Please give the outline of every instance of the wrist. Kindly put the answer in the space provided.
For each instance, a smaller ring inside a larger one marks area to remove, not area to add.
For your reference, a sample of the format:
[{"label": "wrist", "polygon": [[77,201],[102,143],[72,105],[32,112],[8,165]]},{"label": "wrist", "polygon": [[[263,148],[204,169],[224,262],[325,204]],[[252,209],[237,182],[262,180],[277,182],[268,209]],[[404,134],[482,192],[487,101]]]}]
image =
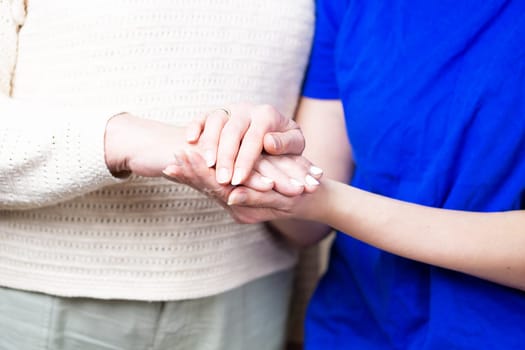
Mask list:
[{"label": "wrist", "polygon": [[107,123],[106,126],[104,141],[106,166],[112,175],[118,178],[125,178],[132,174],[128,166],[129,162],[129,158],[123,147],[126,127],[132,117],[129,113],[121,113],[110,118]]},{"label": "wrist", "polygon": [[302,209],[303,213],[302,218],[307,220],[325,223],[328,224],[330,212],[333,210],[334,205],[332,197],[331,199],[331,194],[334,190],[332,189],[336,186],[337,182],[329,179],[321,179],[319,187],[315,192],[307,195],[309,197],[306,206]]}]

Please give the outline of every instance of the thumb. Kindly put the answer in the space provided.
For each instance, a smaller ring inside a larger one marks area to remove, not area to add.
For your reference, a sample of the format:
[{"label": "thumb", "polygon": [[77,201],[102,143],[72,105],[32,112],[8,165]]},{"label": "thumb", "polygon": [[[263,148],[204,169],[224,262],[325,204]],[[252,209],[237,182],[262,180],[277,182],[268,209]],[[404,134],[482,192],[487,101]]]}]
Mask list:
[{"label": "thumb", "polygon": [[275,132],[267,133],[264,137],[263,141],[264,149],[267,153],[274,155],[301,155],[304,149],[305,145],[305,140],[303,135],[300,129],[293,129],[282,132]]}]

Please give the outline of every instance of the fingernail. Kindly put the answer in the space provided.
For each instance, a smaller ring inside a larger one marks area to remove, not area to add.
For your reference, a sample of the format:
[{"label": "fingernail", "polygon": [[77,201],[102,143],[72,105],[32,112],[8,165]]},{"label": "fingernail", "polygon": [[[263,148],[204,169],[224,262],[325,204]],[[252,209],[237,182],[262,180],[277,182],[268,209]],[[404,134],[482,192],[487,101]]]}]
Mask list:
[{"label": "fingernail", "polygon": [[189,142],[194,142],[196,139],[196,133],[192,131],[187,131],[186,134],[186,141]]},{"label": "fingernail", "polygon": [[162,171],[165,175],[170,176],[172,176],[177,170],[177,166],[175,165],[169,165]]},{"label": "fingernail", "polygon": [[298,187],[302,187],[304,185],[299,181],[298,180],[291,178],[293,179],[290,179],[291,184]]},{"label": "fingernail", "polygon": [[235,205],[244,203],[247,198],[246,194],[242,193],[233,193],[229,196],[227,204],[230,205]]},{"label": "fingernail", "polygon": [[265,183],[266,184],[273,184],[274,182],[274,180],[270,178],[263,176],[261,176],[261,181]]},{"label": "fingernail", "polygon": [[242,168],[236,168],[232,179],[231,184],[235,186],[235,185],[239,185],[243,179],[243,174],[244,176],[245,170]]},{"label": "fingernail", "polygon": [[316,186],[320,184],[318,180],[317,180],[313,177],[311,175],[307,175],[305,178],[306,185],[307,184],[312,186]]},{"label": "fingernail", "polygon": [[212,167],[215,163],[215,157],[214,152],[213,152],[210,150],[206,150],[204,154],[204,157],[206,161],[206,164],[208,167]]},{"label": "fingernail", "polygon": [[309,172],[313,175],[321,175],[323,173],[323,169],[320,168],[316,166],[311,166],[309,170]]},{"label": "fingernail", "polygon": [[229,180],[229,173],[228,169],[224,168],[220,168],[217,172],[217,182],[221,183],[222,184],[227,183]]}]

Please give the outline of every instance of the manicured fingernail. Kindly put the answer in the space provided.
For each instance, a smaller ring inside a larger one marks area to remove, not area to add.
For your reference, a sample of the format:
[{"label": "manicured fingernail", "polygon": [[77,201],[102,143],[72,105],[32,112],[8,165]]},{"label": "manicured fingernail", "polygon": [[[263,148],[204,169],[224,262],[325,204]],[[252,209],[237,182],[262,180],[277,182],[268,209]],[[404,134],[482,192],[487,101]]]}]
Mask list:
[{"label": "manicured fingernail", "polygon": [[228,169],[224,168],[220,168],[217,172],[217,182],[221,183],[222,184],[227,183],[229,180],[229,173]]},{"label": "manicured fingernail", "polygon": [[230,205],[235,205],[244,203],[244,202],[247,198],[246,194],[242,193],[233,193],[229,196],[227,204]]},{"label": "manicured fingernail", "polygon": [[173,165],[169,165],[162,171],[165,175],[169,176],[173,176],[172,175],[177,172],[176,171],[178,167],[179,166]]},{"label": "manicured fingernail", "polygon": [[232,179],[231,184],[235,186],[235,185],[239,185],[243,179],[243,178],[245,171],[243,168],[236,168]]},{"label": "manicured fingernail", "polygon": [[293,179],[290,179],[291,184],[295,186],[300,187],[304,185],[299,181],[295,179],[291,178]]},{"label": "manicured fingernail", "polygon": [[306,185],[307,184],[312,186],[316,186],[320,184],[315,178],[310,175],[307,175],[305,178]]},{"label": "manicured fingernail", "polygon": [[209,167],[212,167],[215,163],[215,159],[214,152],[210,150],[206,150],[204,154],[204,157],[206,161],[206,165]]},{"label": "manicured fingernail", "polygon": [[320,175],[323,173],[323,169],[320,168],[316,166],[311,166],[309,170],[310,173],[315,176]]},{"label": "manicured fingernail", "polygon": [[273,179],[263,176],[261,176],[261,181],[265,183],[266,184],[272,184],[274,183]]}]

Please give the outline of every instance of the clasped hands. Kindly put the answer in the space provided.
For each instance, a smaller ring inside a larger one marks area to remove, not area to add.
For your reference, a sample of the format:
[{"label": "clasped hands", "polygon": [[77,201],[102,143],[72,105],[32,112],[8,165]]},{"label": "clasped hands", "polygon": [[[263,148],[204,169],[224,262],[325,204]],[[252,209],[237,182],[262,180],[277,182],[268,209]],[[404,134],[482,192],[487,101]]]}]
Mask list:
[{"label": "clasped hands", "polygon": [[265,105],[236,104],[224,109],[218,109],[191,123],[186,130],[187,145],[174,152],[172,163],[163,170],[164,176],[171,180],[189,185],[215,199],[239,222],[250,223],[289,217],[300,216],[300,212],[305,205],[303,198],[315,192],[319,188],[322,170],[301,155],[305,144],[304,138],[297,124],[292,120],[282,115],[273,107]]}]

